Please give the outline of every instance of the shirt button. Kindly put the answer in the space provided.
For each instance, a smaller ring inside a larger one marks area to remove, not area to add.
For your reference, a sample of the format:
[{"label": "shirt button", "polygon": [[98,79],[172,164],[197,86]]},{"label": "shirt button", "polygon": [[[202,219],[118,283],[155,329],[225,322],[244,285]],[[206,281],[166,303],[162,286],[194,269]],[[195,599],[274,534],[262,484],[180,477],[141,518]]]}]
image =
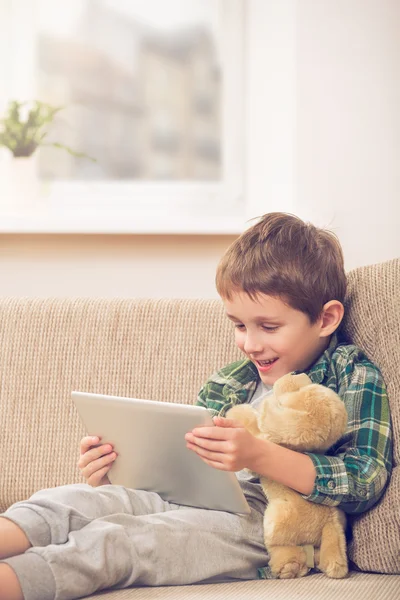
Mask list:
[{"label": "shirt button", "polygon": [[331,490],[335,489],[336,485],[334,481],[333,480],[329,480],[327,484],[327,487]]}]

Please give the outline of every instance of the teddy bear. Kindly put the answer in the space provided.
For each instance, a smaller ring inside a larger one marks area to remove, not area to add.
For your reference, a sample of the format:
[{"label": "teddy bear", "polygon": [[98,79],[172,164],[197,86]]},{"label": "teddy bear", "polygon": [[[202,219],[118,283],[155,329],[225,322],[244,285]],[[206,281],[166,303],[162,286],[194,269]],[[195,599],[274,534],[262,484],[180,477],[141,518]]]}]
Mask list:
[{"label": "teddy bear", "polygon": [[[310,502],[303,498],[300,493],[282,484],[264,477],[259,478],[268,502],[264,516],[264,541],[270,557],[270,567],[273,577],[289,579],[306,575],[311,569],[306,550],[310,545],[315,547],[316,567],[330,578],[344,578],[348,572],[345,531],[346,521],[344,512],[335,507]],[[318,384],[314,384],[305,373],[284,375],[275,382],[272,393],[263,400],[258,412],[249,404],[236,405],[228,411],[227,416],[242,423],[251,434],[295,451],[323,453],[343,435],[347,426],[347,412],[343,402],[333,390]]]}]

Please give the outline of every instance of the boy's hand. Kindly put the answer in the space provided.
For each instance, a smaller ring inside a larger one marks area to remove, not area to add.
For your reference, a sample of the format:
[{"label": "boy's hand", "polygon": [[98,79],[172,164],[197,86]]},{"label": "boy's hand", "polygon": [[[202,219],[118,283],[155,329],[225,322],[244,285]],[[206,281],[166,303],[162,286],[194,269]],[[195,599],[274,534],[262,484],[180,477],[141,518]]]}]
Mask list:
[{"label": "boy's hand", "polygon": [[111,484],[106,474],[111,467],[117,455],[113,450],[112,444],[97,445],[100,441],[100,437],[84,437],[80,443],[80,458],[78,462],[78,466],[87,483],[93,487],[97,487],[102,485]]},{"label": "boy's hand", "polygon": [[257,452],[257,439],[246,430],[241,423],[232,419],[227,419],[223,417],[214,417],[213,420],[216,427],[199,427],[186,434],[187,447],[197,453],[202,459],[206,463],[218,469],[228,471],[238,471],[244,468],[249,468]]}]

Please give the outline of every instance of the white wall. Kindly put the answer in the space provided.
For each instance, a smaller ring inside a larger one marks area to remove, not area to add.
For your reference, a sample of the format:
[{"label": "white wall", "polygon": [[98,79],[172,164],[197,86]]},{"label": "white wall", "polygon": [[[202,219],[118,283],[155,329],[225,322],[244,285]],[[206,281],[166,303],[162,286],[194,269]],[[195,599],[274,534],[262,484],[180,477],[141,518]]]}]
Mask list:
[{"label": "white wall", "polygon": [[282,208],[316,224],[333,230],[340,238],[344,251],[346,269],[400,256],[400,72],[398,67],[400,54],[400,1],[394,0],[250,0],[251,12],[248,22],[248,89],[250,93],[247,108],[248,134],[248,200],[254,214]]},{"label": "white wall", "polygon": [[10,296],[69,297],[74,296],[97,297],[159,297],[210,298],[217,297],[214,285],[215,271],[219,258],[236,236],[218,236],[94,235],[4,235],[0,237],[0,296]]},{"label": "white wall", "polygon": [[[400,1],[394,0],[245,0],[250,12],[247,19],[247,42],[248,46],[246,98],[247,131],[246,190],[249,218],[273,210],[285,210],[332,229],[338,234],[344,249],[347,269],[400,256],[400,73],[398,68],[400,53]],[[217,260],[235,236],[82,236],[2,235],[0,239],[0,275],[2,295],[84,296],[215,297],[214,274]]]},{"label": "white wall", "polygon": [[297,15],[297,207],[311,215],[325,210],[343,244],[348,267],[380,261],[400,255],[400,2],[396,0],[299,0]]}]

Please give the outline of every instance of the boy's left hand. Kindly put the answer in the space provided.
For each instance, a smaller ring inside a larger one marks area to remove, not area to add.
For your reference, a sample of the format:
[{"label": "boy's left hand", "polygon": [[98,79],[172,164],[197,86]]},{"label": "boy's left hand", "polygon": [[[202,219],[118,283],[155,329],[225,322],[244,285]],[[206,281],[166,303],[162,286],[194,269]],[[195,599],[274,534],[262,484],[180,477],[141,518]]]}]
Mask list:
[{"label": "boy's left hand", "polygon": [[228,471],[239,471],[244,468],[250,468],[250,465],[256,453],[257,439],[247,431],[239,421],[222,417],[213,417],[215,427],[202,427],[196,428],[185,435],[187,447],[197,453],[202,459],[206,463],[218,469]]}]

